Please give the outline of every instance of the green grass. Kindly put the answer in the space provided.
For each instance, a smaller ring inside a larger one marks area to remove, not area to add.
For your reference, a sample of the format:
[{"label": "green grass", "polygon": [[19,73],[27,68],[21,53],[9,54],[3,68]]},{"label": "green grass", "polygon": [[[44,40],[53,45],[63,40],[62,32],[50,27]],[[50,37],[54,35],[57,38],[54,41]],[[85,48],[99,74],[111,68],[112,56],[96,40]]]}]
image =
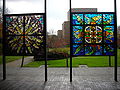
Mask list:
[{"label": "green grass", "polygon": [[[80,65],[87,65],[89,67],[108,67],[109,65],[109,57],[107,56],[87,56],[85,57],[74,57],[72,61],[72,62],[73,67],[78,67]],[[51,60],[47,61],[47,63],[49,67],[65,67],[66,65],[66,59],[63,59],[59,60]],[[35,61],[30,63],[26,65],[24,66],[26,67],[38,67],[42,65],[44,65],[44,61]],[[120,48],[118,51],[119,53],[118,54],[118,66],[120,66],[120,53],[119,55],[120,51]],[[111,59],[112,67],[114,64],[114,58],[112,55]],[[70,63],[70,60],[67,62]]]},{"label": "green grass", "polygon": [[[6,56],[6,63],[14,61],[22,58],[22,56]],[[0,56],[0,64],[2,64],[2,56]]]}]

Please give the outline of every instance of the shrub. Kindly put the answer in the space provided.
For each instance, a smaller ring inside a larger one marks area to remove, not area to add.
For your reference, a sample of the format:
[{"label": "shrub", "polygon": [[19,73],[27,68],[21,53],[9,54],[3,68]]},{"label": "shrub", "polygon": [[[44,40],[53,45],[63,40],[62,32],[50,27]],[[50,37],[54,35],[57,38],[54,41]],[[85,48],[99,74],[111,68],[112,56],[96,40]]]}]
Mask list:
[{"label": "shrub", "polygon": [[[61,59],[68,58],[69,57],[69,53],[70,49],[68,48],[52,48],[54,49],[49,49],[47,55],[47,60],[52,60]],[[44,60],[44,56],[34,56],[35,61],[37,61]]]}]

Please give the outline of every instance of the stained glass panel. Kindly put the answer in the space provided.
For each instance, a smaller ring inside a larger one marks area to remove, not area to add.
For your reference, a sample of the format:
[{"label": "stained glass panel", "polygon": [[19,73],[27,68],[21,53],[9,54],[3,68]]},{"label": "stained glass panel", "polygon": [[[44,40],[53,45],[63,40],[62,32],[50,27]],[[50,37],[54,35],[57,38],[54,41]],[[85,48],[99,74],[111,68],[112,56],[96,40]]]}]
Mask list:
[{"label": "stained glass panel", "polygon": [[6,49],[10,51],[6,52],[6,55],[27,55],[25,56],[30,55],[44,55],[44,44],[45,46],[44,39],[44,22],[43,17],[45,15],[28,15],[24,16],[25,15],[21,16],[6,16],[6,32],[7,36],[6,41],[6,48],[7,48],[9,49]]},{"label": "stained glass panel", "polygon": [[102,41],[102,28],[99,26],[87,26],[85,29],[85,39],[86,43],[101,43]]},{"label": "stained glass panel", "polygon": [[43,15],[32,15],[30,16],[25,16],[25,34],[28,35],[37,35],[37,34],[41,35],[43,32]]},{"label": "stained glass panel", "polygon": [[[33,53],[38,55],[38,53],[42,52],[41,48],[44,48],[43,41],[43,36],[25,36],[25,54],[29,54],[27,55],[33,54]],[[37,52],[36,53],[36,51],[37,51]]]},{"label": "stained glass panel", "polygon": [[114,41],[114,26],[104,26],[104,42],[107,43],[113,43]]},{"label": "stained glass panel", "polygon": [[[95,12],[97,13],[92,12],[90,13],[86,12],[82,13],[75,12],[74,15],[72,12],[72,23],[71,21],[72,28],[71,26],[72,30],[72,39],[73,51],[73,55],[79,56],[80,55],[84,55],[82,56],[87,55],[89,56],[94,55],[101,55],[99,56],[103,55],[105,56],[114,55],[115,51],[114,53],[114,43],[115,39],[114,28],[114,13],[110,12],[112,13],[107,13],[101,12],[103,13],[99,13]],[[81,21],[81,23],[78,22]]]},{"label": "stained glass panel", "polygon": [[[82,55],[90,55],[88,56],[95,55],[103,55],[105,56],[114,55],[114,41],[115,39],[114,34],[115,36],[114,31],[114,13],[87,13],[89,12],[85,13],[81,13],[76,12],[74,12],[78,14],[73,14],[72,12],[72,28],[73,34],[72,32],[73,36],[72,38],[73,50],[73,55],[77,55],[75,56]],[[82,22],[80,24],[77,20],[77,17],[80,19],[78,20]]]},{"label": "stained glass panel", "polygon": [[23,16],[7,16],[6,19],[6,34],[9,35],[19,35],[23,34]]},{"label": "stained glass panel", "polygon": [[5,52],[6,50],[6,55],[14,55],[23,54],[23,37],[21,36],[10,36],[6,37],[6,47],[5,50],[6,48]]},{"label": "stained glass panel", "polygon": [[73,26],[73,43],[82,43],[83,41],[83,27],[81,26]]},{"label": "stained glass panel", "polygon": [[114,15],[112,14],[103,14],[103,24],[114,24]]},{"label": "stained glass panel", "polygon": [[114,55],[114,45],[104,45],[104,55]]},{"label": "stained glass panel", "polygon": [[83,45],[73,45],[73,55],[84,55],[84,49]]},{"label": "stained glass panel", "polygon": [[83,24],[83,14],[73,14],[72,17],[73,18],[72,22],[74,25],[78,25]]},{"label": "stained glass panel", "polygon": [[85,24],[102,24],[102,14],[85,14]]},{"label": "stained glass panel", "polygon": [[85,55],[102,55],[102,46],[100,45],[85,45]]}]

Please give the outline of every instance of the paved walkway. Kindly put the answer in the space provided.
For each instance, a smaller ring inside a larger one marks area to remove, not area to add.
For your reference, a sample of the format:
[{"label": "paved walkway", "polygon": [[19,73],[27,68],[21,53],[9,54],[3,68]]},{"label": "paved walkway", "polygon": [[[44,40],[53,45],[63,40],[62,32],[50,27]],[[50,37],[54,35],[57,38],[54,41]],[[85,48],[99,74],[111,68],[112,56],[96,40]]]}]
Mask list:
[{"label": "paved walkway", "polygon": [[81,67],[77,68],[73,68],[73,81],[71,84],[69,81],[69,68],[48,68],[48,80],[45,84],[44,79],[44,66],[37,68],[29,68],[11,67],[7,67],[7,79],[4,81],[2,81],[2,72],[0,72],[0,90],[120,90],[120,68],[119,66],[118,73],[118,78],[119,82],[115,82],[113,79],[113,76],[114,68],[110,67],[106,68],[83,68]]},{"label": "paved walkway", "polygon": [[[0,90],[120,90],[120,67],[118,69],[118,80],[119,82],[115,82],[113,78],[114,68],[112,67],[106,67],[89,68],[84,66],[84,67],[82,66],[78,68],[73,68],[73,82],[71,83],[69,82],[70,78],[69,75],[70,69],[68,68],[48,68],[48,80],[45,84],[44,79],[44,70],[45,70],[44,66],[42,66],[38,68],[28,68],[24,67],[22,68],[20,67],[21,61],[22,60],[18,60],[7,64],[7,79],[3,81],[2,78],[2,65],[0,65]],[[25,64],[31,62],[31,61],[33,57],[29,57],[25,58]]]},{"label": "paved walkway", "polygon": [[[16,60],[12,62],[8,63],[7,64],[8,67],[20,67],[21,65],[22,59],[18,59],[20,60]],[[33,60],[33,56],[28,56],[30,57],[25,57],[24,60],[24,64],[23,62],[24,65],[32,61]]]}]

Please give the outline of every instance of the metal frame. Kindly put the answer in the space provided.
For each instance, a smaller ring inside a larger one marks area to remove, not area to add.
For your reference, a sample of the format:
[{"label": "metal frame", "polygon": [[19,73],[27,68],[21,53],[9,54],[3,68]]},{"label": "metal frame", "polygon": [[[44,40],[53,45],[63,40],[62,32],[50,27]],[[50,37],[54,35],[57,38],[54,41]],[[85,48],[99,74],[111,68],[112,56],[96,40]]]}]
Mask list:
[{"label": "metal frame", "polygon": [[[5,44],[4,46],[5,40],[5,34],[4,36],[5,30],[4,32],[5,28],[5,19],[6,21],[5,16],[5,0],[3,0],[3,33],[2,31],[3,37],[3,41],[2,39],[3,47],[3,52],[2,50],[3,54],[3,80],[7,79],[6,78],[6,64],[5,49]],[[115,48],[116,46],[115,53],[115,61],[114,76],[114,80],[117,81],[117,40],[115,42]],[[115,16],[115,31],[116,29],[115,33],[114,31],[115,35],[116,40],[117,38],[117,13],[116,0],[114,0],[114,4]],[[71,47],[70,52],[70,82],[72,82],[72,42],[70,42],[70,49]],[[46,55],[47,57],[46,50],[45,48],[45,81],[47,81],[47,58]],[[71,31],[72,29],[71,24],[72,26],[71,21],[71,16],[72,18],[71,13],[71,3],[72,5],[71,0],[70,1],[70,40],[72,40],[72,32]],[[47,14],[46,9],[46,0],[45,1],[45,23],[46,21],[45,26],[45,33],[46,31],[46,22],[47,24],[46,19],[46,12]],[[46,37],[45,38],[45,44],[46,42]],[[45,35],[46,36],[46,32]],[[44,46],[46,47],[46,45]]]},{"label": "metal frame", "polygon": [[115,43],[115,48],[116,46],[115,53],[115,61],[114,66],[115,64],[114,69],[114,79],[117,83],[118,79],[117,81],[117,0],[114,0],[114,6],[115,18],[115,33],[114,31],[116,40]]},{"label": "metal frame", "polygon": [[[114,71],[114,80],[117,81],[117,13],[116,0],[114,0],[114,12],[94,12],[96,13],[92,12],[72,12],[71,9],[71,3],[72,5],[71,0],[70,1],[70,42],[71,40],[70,45],[70,82],[72,82],[72,57],[74,57],[73,52],[73,43],[72,39],[73,35],[72,32],[73,34],[72,30],[73,32],[72,28],[73,24],[72,26],[72,15],[73,13],[78,14],[76,13],[83,14],[114,14],[114,19],[115,17],[114,24],[114,37],[115,39],[113,44],[116,44],[113,46],[115,46],[114,50],[115,54],[112,56],[115,56],[115,62],[114,66],[115,64],[114,68],[115,66]],[[79,55],[82,56],[89,56],[91,55]],[[103,28],[103,23],[102,25],[102,30]],[[97,55],[93,55],[91,56],[96,56]],[[109,60],[110,60],[110,56],[108,55],[109,56]],[[84,29],[84,25],[80,25],[83,26]],[[100,55],[98,56],[102,56],[104,55]],[[76,24],[75,26],[77,26]],[[78,26],[80,26],[79,24]],[[78,45],[80,45],[79,43]],[[105,56],[107,56],[106,54]],[[110,62],[109,63],[110,65]]]},{"label": "metal frame", "polygon": [[[45,3],[44,7],[45,13],[33,13],[19,14],[5,14],[5,8],[6,4],[4,3],[7,1],[3,0],[3,34],[2,32],[3,36],[3,42],[2,40],[3,48],[3,80],[7,79],[6,78],[6,56],[9,56],[7,55],[6,54],[6,50],[5,52],[6,48],[5,50],[6,42],[6,30],[5,32],[6,26],[6,16],[23,16],[24,19],[23,24],[24,24],[23,27],[23,32],[25,32],[25,16],[34,15],[43,15],[44,25],[43,32],[43,36],[44,36],[43,40],[44,44],[43,42],[44,48],[44,52],[45,66],[45,81],[47,81],[47,63],[46,48],[46,0],[45,0],[44,5]],[[24,51],[22,55],[23,56],[22,61],[21,67],[23,64],[25,53],[25,47],[24,50],[22,51]],[[25,39],[23,39],[23,43],[24,41],[23,46],[25,43]],[[13,36],[21,36],[21,35],[12,35]],[[35,35],[27,35],[28,36],[37,36]],[[23,36],[27,36],[26,35],[22,35]],[[28,55],[26,56],[30,56],[32,55]],[[9,34],[8,36],[10,36]],[[16,56],[15,54],[14,56]]]},{"label": "metal frame", "polygon": [[70,82],[72,82],[72,50],[73,52],[72,45],[72,41],[71,43],[72,37],[72,30],[71,32],[72,28],[72,22],[71,17],[72,19],[71,13],[72,9],[71,8],[72,3],[71,0],[70,1],[70,13],[69,11],[70,15],[69,13],[70,17]]}]

